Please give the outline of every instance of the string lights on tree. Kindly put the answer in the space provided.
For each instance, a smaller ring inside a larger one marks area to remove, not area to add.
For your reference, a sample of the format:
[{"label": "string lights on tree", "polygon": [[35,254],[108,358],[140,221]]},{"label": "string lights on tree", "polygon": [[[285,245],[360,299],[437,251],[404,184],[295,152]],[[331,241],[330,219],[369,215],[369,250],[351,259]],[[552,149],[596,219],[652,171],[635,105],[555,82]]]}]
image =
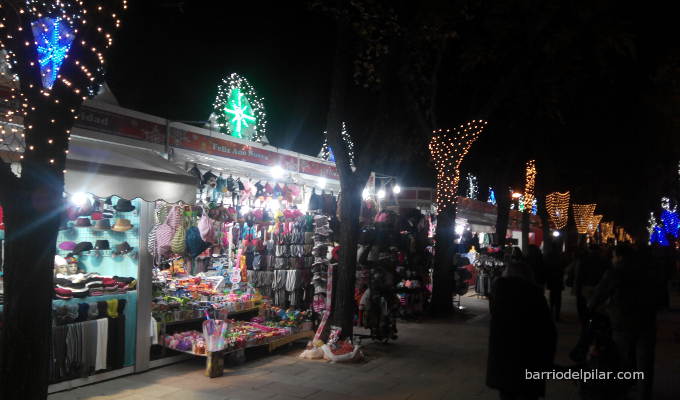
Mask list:
[{"label": "string lights on tree", "polygon": [[467,193],[466,197],[476,200],[478,195],[478,184],[477,177],[474,175],[470,173],[469,172],[466,176],[467,184]]},{"label": "string lights on tree", "polygon": [[526,162],[525,175],[525,186],[523,198],[524,210],[531,211],[533,205],[534,199],[535,182],[537,173],[536,165],[534,160],[529,160]]},{"label": "string lights on tree", "polygon": [[588,228],[591,222],[592,217],[596,207],[596,204],[573,204],[572,207],[575,223],[579,234],[588,234]]},{"label": "string lights on tree", "polygon": [[605,243],[611,239],[615,239],[614,230],[614,223],[613,221],[609,222],[602,221],[600,224],[601,233],[601,240]]},{"label": "string lights on tree", "polygon": [[[341,136],[343,143],[346,147],[347,152],[349,159],[351,168],[354,168],[354,161],[355,156],[354,151],[354,143],[348,131],[346,122],[342,122],[341,132]],[[335,156],[332,147],[328,144],[327,131],[324,131],[324,141],[320,151],[318,157],[323,159],[327,161],[335,162]]]},{"label": "string lights on tree", "polygon": [[429,148],[434,165],[437,172],[436,197],[436,201],[439,208],[443,210],[454,205],[460,177],[460,167],[471,146],[476,140],[487,124],[486,121],[478,120],[474,120],[451,130],[444,130],[440,129],[433,132],[433,136],[430,141]]},{"label": "string lights on tree", "polygon": [[267,121],[264,105],[264,99],[258,96],[253,86],[243,77],[233,72],[228,77],[224,78],[218,87],[217,94],[213,107],[213,117],[220,132],[235,137],[260,142],[265,138]]},{"label": "string lights on tree", "polygon": [[599,224],[603,217],[603,215],[599,214],[593,214],[590,219],[590,221],[588,225],[588,233],[591,237],[592,236],[594,235],[598,228]]},{"label": "string lights on tree", "polygon": [[[105,52],[112,45],[114,30],[121,25],[121,12],[127,8],[127,0],[96,3],[76,0],[68,1],[56,0],[50,1],[26,0],[22,6],[20,1],[0,3],[0,47],[13,76],[10,98],[4,100],[10,106],[5,114],[6,124],[23,126],[22,138],[38,129],[41,123],[37,120],[51,114],[52,136],[39,141],[29,140],[12,150],[19,153],[28,150],[28,154],[21,154],[20,159],[44,157],[52,167],[63,169],[64,152],[57,154],[53,150],[70,137],[70,127],[81,102],[87,98],[97,94],[102,83],[105,64]],[[69,126],[59,133],[58,129],[63,126]]]},{"label": "string lights on tree", "polygon": [[568,214],[570,198],[570,192],[568,191],[564,193],[552,192],[546,196],[546,208],[548,213],[549,221],[553,228],[559,230],[563,229],[567,226],[568,220]]}]

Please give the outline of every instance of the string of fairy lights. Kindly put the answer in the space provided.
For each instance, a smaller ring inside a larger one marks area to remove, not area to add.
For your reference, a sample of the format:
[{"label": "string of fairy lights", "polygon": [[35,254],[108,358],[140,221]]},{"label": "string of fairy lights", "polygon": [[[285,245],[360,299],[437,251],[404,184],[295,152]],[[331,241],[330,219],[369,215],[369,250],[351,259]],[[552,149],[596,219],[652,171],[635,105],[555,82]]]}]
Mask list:
[{"label": "string of fairy lights", "polygon": [[[23,5],[16,9],[0,2],[0,47],[3,51],[6,64],[10,69],[5,75],[11,75],[11,95],[5,102],[9,109],[5,113],[5,124],[2,128],[2,141],[6,141],[7,125],[23,127],[20,134],[22,139],[33,130],[35,121],[50,117],[48,122],[56,127],[62,123],[77,119],[76,108],[65,107],[64,111],[68,116],[62,121],[56,120],[62,104],[75,104],[73,98],[83,100],[96,94],[103,80],[105,61],[104,53],[113,43],[113,33],[121,24],[121,13],[127,9],[127,0],[103,2],[88,2],[81,0],[25,0]],[[56,136],[44,138],[44,143],[31,140],[27,147],[15,149],[23,160],[26,151],[39,151],[38,146],[48,146],[46,154],[55,155],[49,148],[62,139]],[[18,24],[10,23],[8,19],[10,13],[20,19]],[[65,129],[66,140],[70,140],[70,129]],[[56,159],[50,158],[49,163],[54,164]],[[12,131],[15,136],[20,133]]]},{"label": "string of fairy lights", "polygon": [[442,210],[454,205],[460,178],[460,167],[462,162],[472,146],[487,125],[487,122],[482,120],[473,120],[452,130],[448,129],[444,130],[441,129],[434,131],[428,147],[436,170],[437,180],[435,194],[437,206]]},{"label": "string of fairy lights", "polygon": [[[354,148],[354,143],[348,131],[346,122],[343,121],[341,125],[341,138],[343,143],[346,148],[350,163],[350,167],[354,168],[355,155]],[[318,157],[328,161],[335,162],[335,155],[331,147],[328,142],[328,135],[327,131],[323,131],[324,140]]]},{"label": "string of fairy lights", "polygon": [[534,203],[534,194],[536,177],[537,173],[536,164],[535,160],[529,160],[526,162],[525,173],[525,187],[523,199],[525,206],[523,211],[527,212],[531,211],[532,207]]},{"label": "string of fairy lights", "polygon": [[596,208],[596,204],[577,204],[573,203],[572,206],[572,210],[578,234],[588,234],[588,228],[591,223],[594,212]]},{"label": "string of fairy lights", "polygon": [[598,230],[601,219],[602,221],[603,215],[601,214],[593,214],[590,219],[590,221],[588,225],[588,235],[592,236],[596,235],[595,234]]},{"label": "string of fairy lights", "polygon": [[546,208],[550,222],[553,228],[559,230],[563,229],[567,226],[568,220],[568,214],[570,198],[570,192],[568,191],[563,193],[559,192],[555,192],[549,193],[546,197]]}]

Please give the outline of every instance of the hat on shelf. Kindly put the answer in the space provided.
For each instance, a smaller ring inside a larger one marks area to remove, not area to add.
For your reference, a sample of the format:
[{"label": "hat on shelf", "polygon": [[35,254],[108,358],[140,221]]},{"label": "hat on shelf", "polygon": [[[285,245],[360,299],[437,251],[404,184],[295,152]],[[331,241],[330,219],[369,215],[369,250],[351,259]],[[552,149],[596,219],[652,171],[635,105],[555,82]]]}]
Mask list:
[{"label": "hat on shelf", "polygon": [[124,242],[120,244],[116,244],[114,254],[119,255],[127,254],[128,253],[132,251],[133,249],[129,244],[128,242]]},{"label": "hat on shelf", "polygon": [[75,249],[76,247],[76,243],[72,241],[67,241],[63,242],[58,245],[59,249],[67,251],[71,251]]},{"label": "hat on shelf", "polygon": [[114,225],[111,229],[112,230],[118,232],[124,232],[129,230],[133,228],[132,224],[131,224],[130,220],[122,218],[118,218],[120,219],[117,219]]},{"label": "hat on shelf", "polygon": [[130,200],[126,200],[126,199],[122,198],[118,199],[117,203],[114,207],[115,210],[119,212],[130,212],[134,210],[135,210],[135,208],[132,204]]},{"label": "hat on shelf", "polygon": [[97,240],[94,247],[95,250],[110,250],[110,245],[108,240]]},{"label": "hat on shelf", "polygon": [[92,226],[90,219],[85,217],[78,217],[75,222],[74,227],[79,228],[88,228]]},{"label": "hat on shelf", "polygon": [[111,220],[107,219],[96,220],[92,229],[102,231],[111,229],[110,221]]},{"label": "hat on shelf", "polygon": [[100,211],[94,211],[90,216],[90,218],[94,221],[98,221],[104,218],[103,215],[104,214]]},{"label": "hat on shelf", "polygon": [[78,254],[85,251],[89,251],[93,250],[93,246],[91,242],[80,242],[74,247],[73,252],[74,254]]}]

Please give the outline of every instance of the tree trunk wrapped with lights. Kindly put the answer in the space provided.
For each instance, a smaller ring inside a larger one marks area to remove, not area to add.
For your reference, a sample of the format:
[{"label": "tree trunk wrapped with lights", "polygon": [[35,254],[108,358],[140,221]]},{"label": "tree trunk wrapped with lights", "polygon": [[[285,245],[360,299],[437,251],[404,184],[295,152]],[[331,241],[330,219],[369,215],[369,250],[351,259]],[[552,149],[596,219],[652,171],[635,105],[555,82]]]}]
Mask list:
[{"label": "tree trunk wrapped with lights", "polygon": [[104,2],[66,0],[62,1],[6,0],[0,3],[0,44],[7,53],[7,60],[15,77],[10,102],[18,106],[6,114],[7,121],[23,125],[22,148],[12,149],[20,153],[21,175],[17,177],[6,162],[0,162],[0,202],[4,209],[6,229],[6,256],[4,262],[4,285],[5,289],[3,343],[1,365],[0,397],[4,399],[44,399],[47,393],[49,346],[51,335],[51,303],[53,292],[53,266],[57,234],[63,207],[64,173],[70,133],[83,99],[96,94],[102,82],[105,65],[104,53],[111,44],[115,29],[120,26],[121,12],[127,8],[127,0]]},{"label": "tree trunk wrapped with lights", "polygon": [[487,121],[474,120],[453,130],[436,130],[430,141],[429,148],[436,171],[437,178],[435,195],[438,210],[436,236],[435,264],[433,274],[432,313],[446,313],[452,309],[453,282],[453,274],[452,265],[454,253],[456,202],[456,195],[460,178],[460,166],[472,145],[486,126]]}]

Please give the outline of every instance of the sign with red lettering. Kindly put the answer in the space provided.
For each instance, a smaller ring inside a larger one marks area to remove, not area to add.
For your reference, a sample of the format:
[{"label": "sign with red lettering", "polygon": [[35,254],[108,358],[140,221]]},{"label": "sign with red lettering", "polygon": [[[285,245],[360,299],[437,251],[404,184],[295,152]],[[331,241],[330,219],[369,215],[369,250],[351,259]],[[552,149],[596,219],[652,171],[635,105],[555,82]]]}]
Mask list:
[{"label": "sign with red lettering", "polygon": [[227,140],[207,136],[179,129],[171,129],[171,145],[176,147],[212,155],[239,160],[261,165],[269,166],[280,165],[284,170],[294,171],[298,171],[298,158],[293,156],[283,154]]},{"label": "sign with red lettering", "polygon": [[303,173],[316,176],[320,176],[332,179],[339,180],[339,176],[337,170],[335,166],[326,164],[319,162],[304,159],[300,159],[300,173]]},{"label": "sign with red lettering", "polygon": [[79,116],[75,124],[76,127],[129,138],[157,144],[165,144],[165,137],[166,127],[161,124],[145,120],[130,117],[94,108],[83,106],[80,111]]}]

